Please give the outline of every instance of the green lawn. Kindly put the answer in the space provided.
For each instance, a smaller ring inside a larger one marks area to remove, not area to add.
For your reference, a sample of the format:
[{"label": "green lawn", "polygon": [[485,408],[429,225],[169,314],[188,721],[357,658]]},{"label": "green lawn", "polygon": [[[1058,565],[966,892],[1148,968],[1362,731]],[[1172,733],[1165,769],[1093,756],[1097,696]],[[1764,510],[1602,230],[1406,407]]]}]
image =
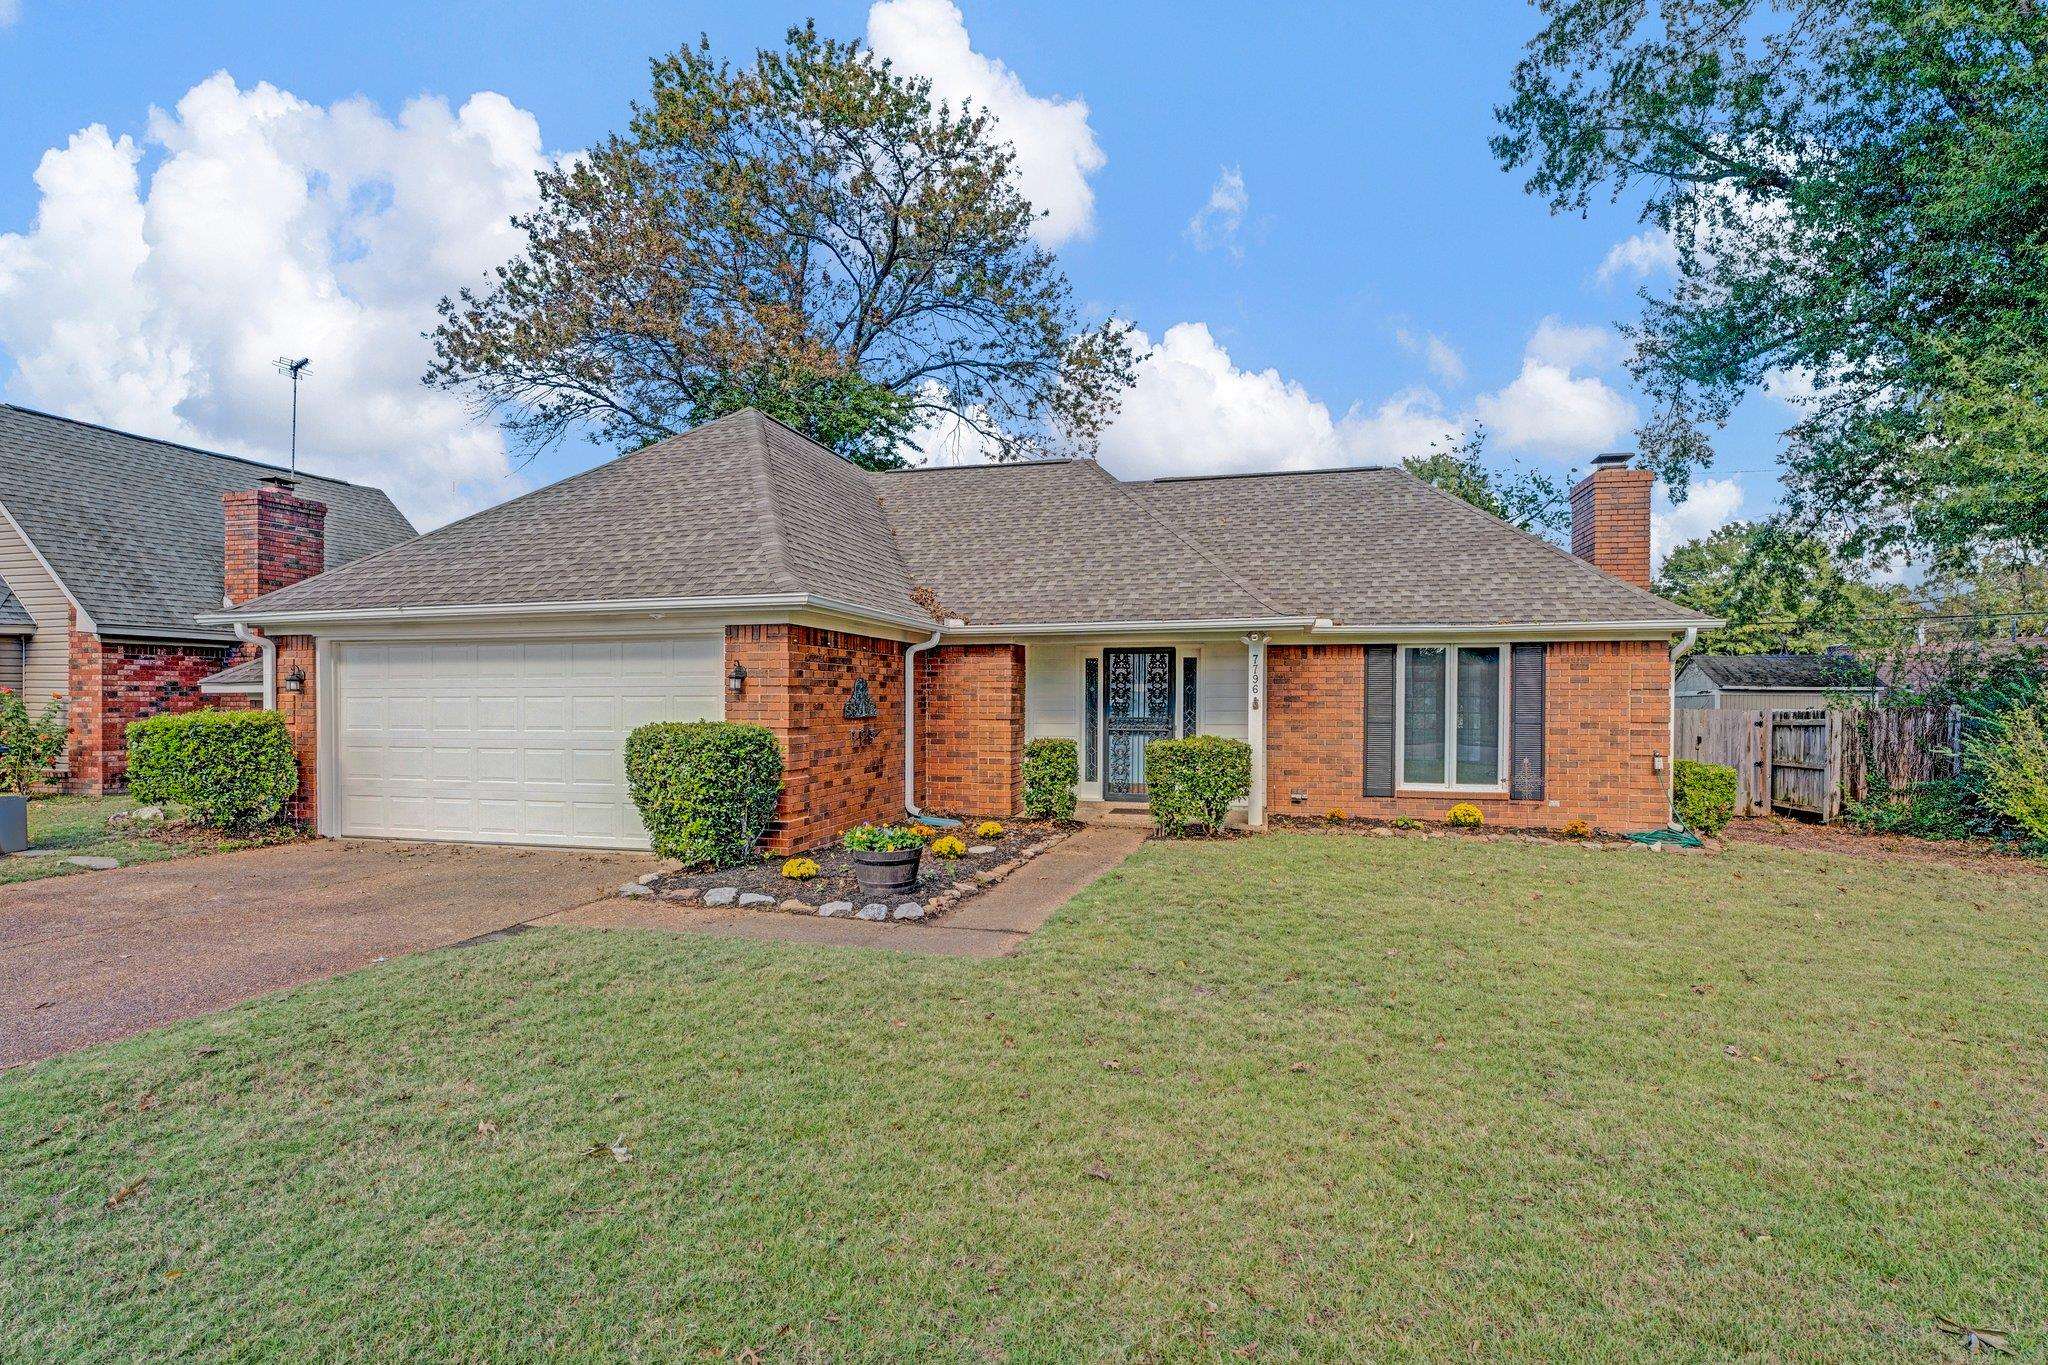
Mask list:
[{"label": "green lawn", "polygon": [[[1290,834],[1218,844],[1151,844],[1006,961],[971,962],[641,933],[550,930],[384,965],[204,1020],[0,1076],[0,1358],[273,1357],[928,1359],[1942,1359],[1962,1354],[1935,1318],[2008,1329],[2022,1359],[2048,1351],[2048,878],[2035,871],[1739,848],[1712,859],[1515,845]],[[620,1138],[632,1159],[586,1153]]]},{"label": "green lawn", "polygon": [[[66,854],[114,858],[126,865],[247,847],[269,839],[239,840],[214,839],[196,840],[179,829],[167,829],[153,836],[107,829],[108,816],[135,808],[135,802],[127,796],[95,797],[60,796],[32,799],[27,810],[30,848],[64,850]],[[63,857],[44,858],[0,857],[0,886],[87,871],[65,861]]]}]

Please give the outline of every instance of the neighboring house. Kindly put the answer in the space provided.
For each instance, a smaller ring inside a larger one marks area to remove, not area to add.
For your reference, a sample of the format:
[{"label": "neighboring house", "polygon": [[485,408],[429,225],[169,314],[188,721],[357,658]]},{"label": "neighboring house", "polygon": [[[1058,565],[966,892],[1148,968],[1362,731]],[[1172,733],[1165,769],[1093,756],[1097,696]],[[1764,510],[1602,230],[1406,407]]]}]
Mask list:
[{"label": "neighboring house", "polygon": [[1667,822],[1673,643],[1716,623],[1648,592],[1650,474],[1607,456],[1574,493],[1576,558],[1390,467],[1122,483],[1087,459],[870,474],[752,410],[730,415],[396,547],[208,618],[257,626],[275,641],[275,669],[302,681],[279,698],[302,755],[301,813],[327,834],[644,848],[620,759],[626,733],[647,720],[721,718],[767,725],[784,743],[787,775],[770,849],[816,847],[858,821],[900,817],[907,805],[959,815],[1015,811],[1026,740],[1057,735],[1079,743],[1084,801],[1142,801],[1146,741],[1200,731],[1248,740],[1255,756],[1249,822],[1277,813],[1434,816],[1470,799],[1497,825],[1643,829]]},{"label": "neighboring house", "polygon": [[1826,654],[1759,654],[1751,655],[1694,655],[1684,662],[1674,686],[1675,703],[1679,709],[1779,710],[1825,708],[1833,698],[1874,696],[1877,691],[1866,668],[1853,659]]},{"label": "neighboring house", "polygon": [[66,703],[70,736],[63,775],[68,789],[96,794],[119,786],[126,772],[125,725],[144,716],[212,704],[247,705],[261,692],[261,682],[216,692],[207,681],[247,652],[231,628],[196,618],[412,537],[413,529],[383,492],[328,479],[290,476],[274,467],[0,404],[0,685],[18,686],[33,711],[55,696]]}]

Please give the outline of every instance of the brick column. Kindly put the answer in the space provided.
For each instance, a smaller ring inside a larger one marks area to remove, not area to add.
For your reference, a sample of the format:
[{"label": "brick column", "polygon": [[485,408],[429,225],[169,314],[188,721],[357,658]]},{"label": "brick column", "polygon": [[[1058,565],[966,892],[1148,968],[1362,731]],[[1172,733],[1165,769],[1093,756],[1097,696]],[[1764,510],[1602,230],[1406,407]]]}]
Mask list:
[{"label": "brick column", "polygon": [[1025,725],[1025,647],[1013,644],[940,645],[918,656],[917,705],[918,789],[920,806],[937,813],[953,815],[1011,815],[1022,807],[1022,755]]},{"label": "brick column", "polygon": [[[318,695],[316,642],[313,636],[295,635],[277,637],[277,704],[293,746],[299,769],[300,787],[285,811],[288,819],[310,825],[318,823]],[[295,668],[304,673],[303,691],[289,691],[284,682]]]}]

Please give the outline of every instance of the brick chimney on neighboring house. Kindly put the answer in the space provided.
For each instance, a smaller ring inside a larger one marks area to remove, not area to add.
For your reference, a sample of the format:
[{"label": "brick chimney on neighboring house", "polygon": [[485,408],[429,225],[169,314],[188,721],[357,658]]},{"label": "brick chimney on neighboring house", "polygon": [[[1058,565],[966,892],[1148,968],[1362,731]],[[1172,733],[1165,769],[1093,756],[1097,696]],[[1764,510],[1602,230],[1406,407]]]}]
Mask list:
[{"label": "brick chimney on neighboring house", "polygon": [[1572,553],[1608,573],[1645,589],[1651,586],[1650,557],[1651,495],[1655,477],[1650,470],[1630,467],[1628,453],[1608,453],[1594,458],[1592,472],[1571,491]]},{"label": "brick chimney on neighboring house", "polygon": [[325,568],[325,505],[297,497],[295,481],[280,474],[264,478],[258,488],[228,492],[222,496],[225,522],[224,590],[227,601],[235,606],[320,573]]}]

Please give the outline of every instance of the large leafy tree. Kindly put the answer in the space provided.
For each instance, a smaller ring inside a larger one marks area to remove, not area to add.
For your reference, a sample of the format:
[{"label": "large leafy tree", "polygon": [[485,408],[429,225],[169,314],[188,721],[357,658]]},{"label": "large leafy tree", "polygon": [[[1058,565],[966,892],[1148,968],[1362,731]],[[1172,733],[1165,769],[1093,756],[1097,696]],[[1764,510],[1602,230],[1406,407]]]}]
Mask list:
[{"label": "large leafy tree", "polygon": [[2048,546],[2048,201],[2048,22],[2034,0],[1537,0],[1545,22],[1516,69],[1495,152],[1557,211],[1584,211],[1596,195],[1643,196],[1647,221],[1668,232],[1678,255],[1675,281],[1662,294],[1649,292],[1634,331],[1634,375],[1655,406],[1641,439],[1646,456],[1677,491],[1710,456],[1708,437],[1747,394],[1767,386],[1794,397],[1803,414],[1789,434],[1788,504],[1794,514],[1859,555],[1905,549],[1959,562],[1988,546]]},{"label": "large leafy tree", "polygon": [[1405,458],[1402,463],[1407,472],[1517,527],[1555,540],[1570,531],[1570,479],[1517,465],[1503,469],[1489,466],[1484,459],[1485,427],[1475,424],[1457,437],[1443,442],[1432,441],[1426,455]]},{"label": "large leafy tree", "polygon": [[1037,214],[1019,192],[1011,148],[986,112],[935,102],[927,81],[902,75],[857,43],[828,40],[806,25],[744,66],[716,59],[706,42],[652,63],[652,93],[625,130],[541,177],[539,208],[516,221],[528,243],[487,288],[443,301],[428,383],[468,392],[531,449],[581,427],[628,448],[751,404],[873,467],[901,463],[906,439],[927,415],[965,422],[1005,456],[1056,444],[1087,448],[1114,414],[1137,361],[1126,322],[1082,326],[1057,261],[1030,238]]},{"label": "large leafy tree", "polygon": [[1709,653],[1740,654],[1772,652],[1818,653],[1833,645],[1884,646],[1911,635],[1911,599],[1903,588],[1872,583],[1823,539],[1776,522],[1734,522],[1672,550],[1660,570],[1656,590],[1666,598],[1726,620],[1726,627],[1702,635],[1699,648]]}]

